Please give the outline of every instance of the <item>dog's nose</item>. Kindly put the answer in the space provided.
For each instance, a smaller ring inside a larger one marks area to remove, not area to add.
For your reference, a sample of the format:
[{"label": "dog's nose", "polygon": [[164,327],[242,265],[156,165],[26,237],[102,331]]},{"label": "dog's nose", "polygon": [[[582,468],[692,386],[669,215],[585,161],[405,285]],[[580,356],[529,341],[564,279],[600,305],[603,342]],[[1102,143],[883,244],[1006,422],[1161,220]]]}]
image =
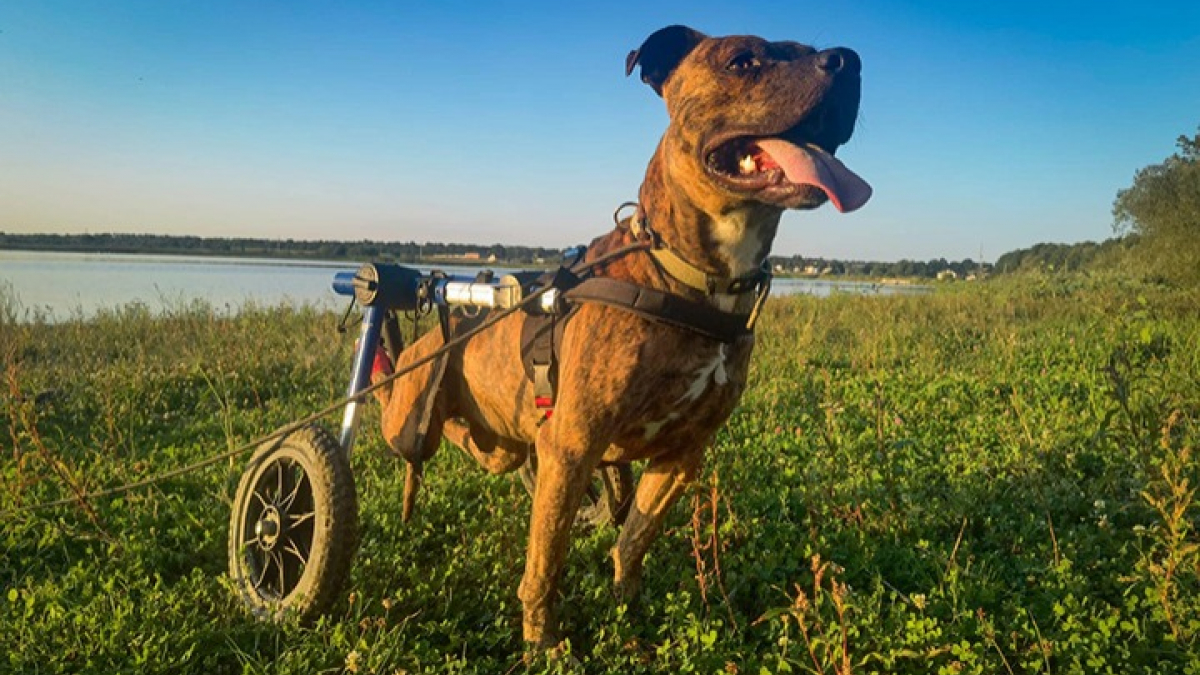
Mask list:
[{"label": "dog's nose", "polygon": [[858,74],[861,69],[861,61],[858,55],[852,50],[844,48],[833,48],[821,52],[816,55],[816,64],[818,68],[831,74]]}]

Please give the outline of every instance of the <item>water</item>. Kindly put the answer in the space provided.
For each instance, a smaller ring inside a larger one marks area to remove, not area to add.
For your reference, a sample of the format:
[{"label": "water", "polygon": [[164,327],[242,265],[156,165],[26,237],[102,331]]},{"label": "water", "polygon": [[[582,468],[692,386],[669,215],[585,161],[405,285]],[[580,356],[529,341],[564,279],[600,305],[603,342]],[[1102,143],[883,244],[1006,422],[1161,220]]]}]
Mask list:
[{"label": "water", "polygon": [[[250,302],[260,305],[312,305],[325,308],[343,308],[347,300],[333,293],[330,285],[335,271],[356,269],[356,263],[345,262],[121,254],[38,252],[0,250],[0,295],[15,296],[19,317],[27,320],[38,314],[52,321],[92,317],[99,310],[140,303],[153,311],[182,307],[198,299],[231,313]],[[924,287],[778,277],[771,288],[774,295],[805,293],[826,296],[835,293],[886,294],[925,291]],[[437,268],[453,273],[474,274],[478,269],[441,265]]]},{"label": "water", "polygon": [[778,296],[796,294],[806,294],[826,297],[835,294],[881,295],[920,294],[930,292],[930,287],[922,285],[834,280],[787,277],[776,277],[772,282],[772,296]]}]

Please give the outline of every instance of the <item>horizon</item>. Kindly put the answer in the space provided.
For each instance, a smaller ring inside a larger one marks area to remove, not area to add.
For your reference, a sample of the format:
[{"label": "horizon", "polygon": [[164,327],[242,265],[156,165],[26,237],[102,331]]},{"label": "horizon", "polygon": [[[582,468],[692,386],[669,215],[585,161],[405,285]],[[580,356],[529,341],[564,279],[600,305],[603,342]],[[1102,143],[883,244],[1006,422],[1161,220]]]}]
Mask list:
[{"label": "horizon", "polygon": [[[294,244],[341,244],[437,246],[488,249],[495,247],[566,251],[574,246],[558,247],[512,243],[498,241],[489,243],[457,241],[362,239],[322,239],[287,237],[222,237],[186,234],[176,234],[145,232],[92,232],[58,233],[41,232],[17,233],[0,230],[0,238],[7,236],[34,237],[79,237],[83,236],[194,238],[205,240],[250,241],[276,242]],[[1113,237],[1102,240],[1084,240],[1076,242],[1041,241],[1022,247],[1001,252],[991,261],[970,256],[952,257],[938,254],[928,258],[905,258],[889,259],[838,257],[771,251],[768,258],[801,258],[847,263],[873,263],[930,262],[944,260],[948,263],[975,263],[991,265],[998,259],[1006,254],[1029,249],[1041,245],[1060,246],[1099,245]],[[67,249],[40,248],[9,249],[0,244],[0,251],[67,252]],[[70,249],[70,252],[87,253],[91,251]],[[107,249],[99,248],[96,253],[104,253]],[[178,255],[173,253],[163,253],[163,255]],[[231,257],[240,257],[230,252]],[[588,242],[577,242],[580,246]],[[198,254],[206,257],[212,254]]]},{"label": "horizon", "polygon": [[877,1],[853,6],[770,3],[734,8],[709,2],[678,5],[560,6],[542,2],[496,7],[367,3],[344,7],[217,3],[183,8],[144,0],[113,6],[54,0],[0,7],[0,88],[7,92],[0,127],[0,231],[21,234],[109,233],[315,241],[491,241],[507,246],[558,248],[589,241],[610,228],[612,210],[635,194],[667,118],[659,97],[623,69],[624,55],[661,26],[680,22],[714,35],[746,33],[856,49],[864,59],[863,99],[855,136],[838,156],[873,185],[877,195],[862,211],[842,216],[831,209],[785,214],[772,255],[865,261],[997,259],[1001,254],[1043,243],[1100,242],[1112,236],[1111,204],[1139,169],[1172,155],[1176,138],[1200,128],[1200,7],[1180,2],[1098,9],[1093,4],[1016,2],[996,7],[937,2],[914,9]]}]

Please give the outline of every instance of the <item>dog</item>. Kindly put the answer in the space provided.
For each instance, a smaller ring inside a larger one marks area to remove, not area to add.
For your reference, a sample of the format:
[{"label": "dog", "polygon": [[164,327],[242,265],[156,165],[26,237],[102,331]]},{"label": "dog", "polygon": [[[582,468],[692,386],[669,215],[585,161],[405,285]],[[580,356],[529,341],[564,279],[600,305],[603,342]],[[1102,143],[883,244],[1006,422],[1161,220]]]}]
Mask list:
[{"label": "dog", "polygon": [[[612,554],[617,597],[630,601],[640,589],[644,558],[668,511],[700,471],[705,450],[736,405],[745,387],[754,338],[750,326],[766,294],[764,266],[785,209],[813,209],[829,201],[842,211],[856,210],[870,198],[871,188],[833,155],[851,137],[859,108],[861,62],[856,52],[843,48],[820,50],[794,42],[771,42],[755,36],[711,37],[685,26],[669,26],[652,34],[626,59],[626,76],[639,66],[641,79],[665,100],[670,122],[645,172],[636,214],[590,244],[583,261],[592,261],[642,240],[647,248],[610,259],[592,269],[592,276],[686,306],[700,317],[712,312],[747,325],[723,338],[704,333],[704,326],[657,319],[612,302],[580,300],[561,332],[553,416],[536,406],[520,352],[522,316],[510,316],[451,351],[443,361],[431,361],[375,393],[382,407],[383,435],[393,450],[418,466],[432,456],[443,436],[471,454],[491,473],[517,470],[535,453],[538,466],[524,574],[520,584],[524,641],[544,648],[557,643],[554,603],[574,517],[593,472],[601,464],[646,463]],[[434,330],[399,354],[397,368],[428,356],[444,344],[444,333]],[[453,318],[451,333],[470,318]]]}]

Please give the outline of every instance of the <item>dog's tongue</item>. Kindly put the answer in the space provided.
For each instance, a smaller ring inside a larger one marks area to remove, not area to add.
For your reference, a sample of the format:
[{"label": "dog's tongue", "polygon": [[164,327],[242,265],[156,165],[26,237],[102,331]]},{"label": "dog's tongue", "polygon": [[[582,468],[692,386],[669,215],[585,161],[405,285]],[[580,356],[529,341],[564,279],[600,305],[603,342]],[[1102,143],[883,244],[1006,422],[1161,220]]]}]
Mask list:
[{"label": "dog's tongue", "polygon": [[842,212],[851,212],[863,206],[872,196],[872,187],[844,165],[841,161],[815,145],[799,146],[777,138],[760,139],[756,144],[783,170],[788,181],[797,184],[808,184],[822,189],[837,209]]}]

